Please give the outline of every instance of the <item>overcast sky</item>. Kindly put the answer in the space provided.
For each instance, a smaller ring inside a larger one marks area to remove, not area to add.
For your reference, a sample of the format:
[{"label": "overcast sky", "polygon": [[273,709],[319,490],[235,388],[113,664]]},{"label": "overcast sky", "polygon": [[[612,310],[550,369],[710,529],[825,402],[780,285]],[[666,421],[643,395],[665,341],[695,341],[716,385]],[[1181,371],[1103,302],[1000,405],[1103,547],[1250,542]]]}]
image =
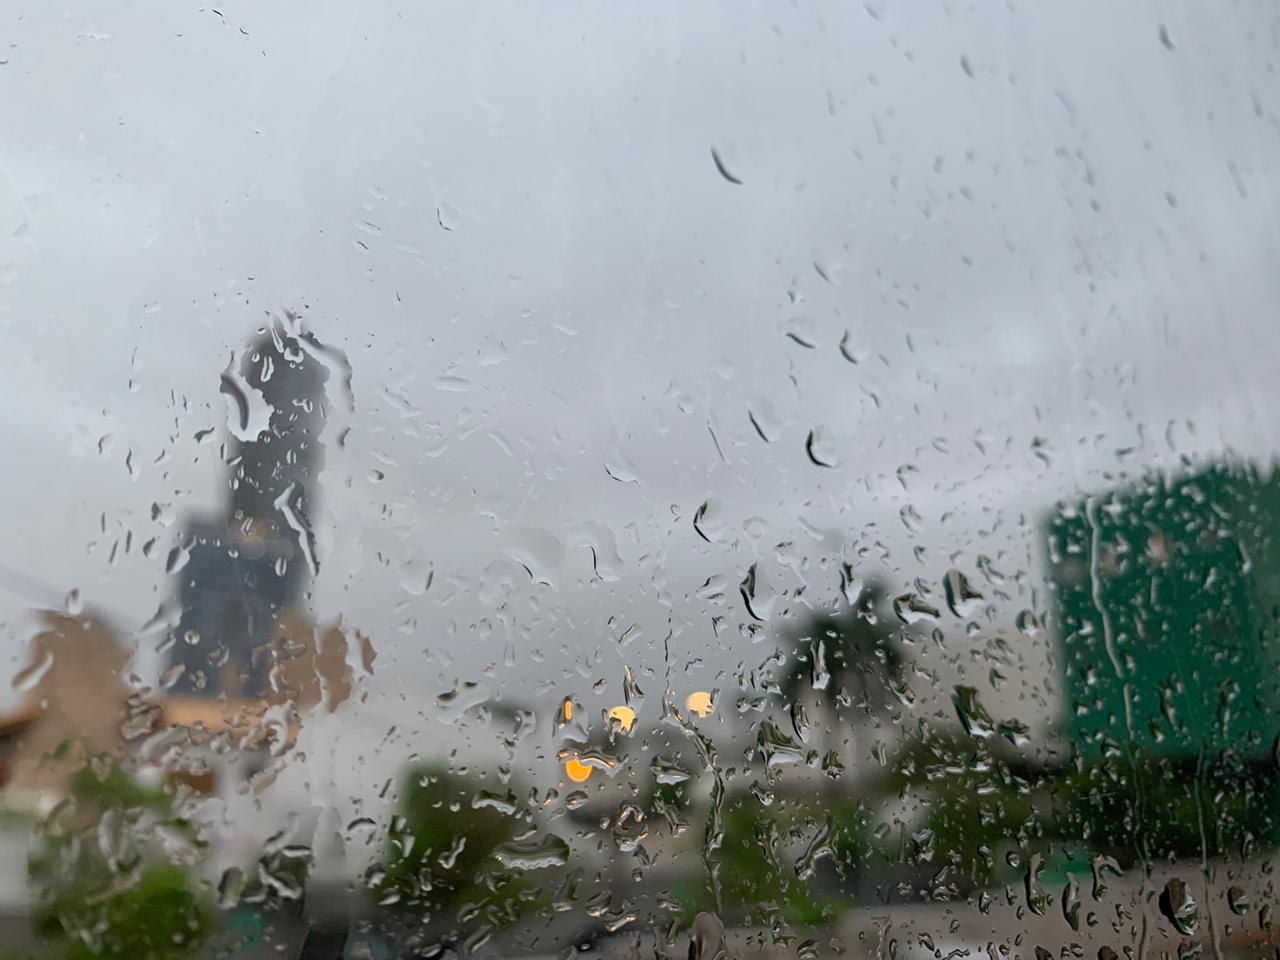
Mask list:
[{"label": "overcast sky", "polygon": [[[351,360],[354,398],[347,448],[328,447],[315,613],[365,629],[381,652],[380,707],[413,711],[458,680],[479,679],[515,697],[571,668],[585,696],[601,677],[619,701],[622,665],[695,682],[768,654],[737,631],[749,619],[736,589],[752,562],[779,597],[774,612],[834,601],[837,556],[931,586],[953,565],[976,577],[979,554],[1033,575],[990,615],[994,631],[1035,600],[1036,524],[1058,497],[1109,488],[1119,476],[1229,449],[1263,460],[1275,453],[1280,255],[1277,239],[1277,9],[1268,3],[601,4],[226,3],[215,4],[10,3],[0,18],[0,331],[8,348],[0,416],[6,466],[0,507],[3,644],[19,660],[35,593],[77,589],[128,627],[148,619],[170,588],[163,561],[185,518],[217,506],[227,417],[218,374],[258,324],[289,307]],[[698,538],[691,521],[704,500],[716,543]],[[723,604],[698,589],[712,576],[724,577]]]}]

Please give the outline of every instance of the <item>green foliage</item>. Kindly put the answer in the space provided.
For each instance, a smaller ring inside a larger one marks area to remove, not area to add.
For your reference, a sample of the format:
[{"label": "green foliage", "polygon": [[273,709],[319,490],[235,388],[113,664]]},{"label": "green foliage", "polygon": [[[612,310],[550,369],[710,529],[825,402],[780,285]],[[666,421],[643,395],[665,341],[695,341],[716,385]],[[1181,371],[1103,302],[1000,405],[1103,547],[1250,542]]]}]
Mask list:
[{"label": "green foliage", "polygon": [[93,957],[138,960],[172,960],[193,955],[211,931],[213,910],[187,869],[168,862],[150,845],[156,831],[163,829],[180,838],[189,826],[172,815],[164,792],[144,786],[111,763],[98,756],[73,778],[70,796],[38,826],[38,842],[29,861],[29,872],[38,896],[32,920],[37,933],[52,941],[58,955],[76,959]]},{"label": "green foliage", "polygon": [[876,805],[882,807],[890,800],[907,801],[907,807],[920,815],[882,832],[873,852],[880,861],[927,868],[935,885],[949,887],[958,892],[1008,881],[1011,871],[1003,855],[1012,850],[1024,855],[1047,851],[1057,832],[1048,827],[1056,816],[1054,793],[1041,773],[1019,768],[1015,753],[1001,739],[983,739],[964,734],[913,737],[895,755],[877,789]]},{"label": "green foliage", "polygon": [[74,960],[90,960],[94,958],[154,958],[158,960],[175,960],[193,955],[210,931],[212,915],[193,888],[187,871],[170,864],[158,863],[144,868],[136,882],[129,890],[110,896],[99,903],[64,898],[57,908],[57,918],[69,936],[74,936],[67,955]]},{"label": "green foliage", "polygon": [[1131,757],[1121,750],[1056,769],[1034,767],[1000,738],[936,734],[912,739],[896,753],[870,799],[878,809],[894,804],[916,812],[876,842],[874,855],[884,862],[928,867],[931,875],[960,889],[1010,882],[1016,872],[1005,856],[1015,852],[1023,863],[1031,854],[1040,853],[1048,864],[1079,863],[1094,857],[1111,858],[1121,869],[1150,864],[1153,860],[1248,859],[1275,842],[1280,791],[1274,766],[1221,755],[1211,762],[1162,757]]},{"label": "green foliage", "polygon": [[415,766],[403,778],[399,813],[392,819],[384,861],[371,870],[368,880],[381,905],[449,925],[506,928],[523,916],[540,893],[521,874],[502,866],[494,854],[499,846],[512,840],[530,815],[511,787],[460,776],[435,767]]},{"label": "green foliage", "polygon": [[1274,767],[1268,763],[1243,763],[1223,756],[1210,763],[1188,760],[1119,756],[1083,763],[1063,776],[1056,789],[1061,801],[1060,818],[1053,830],[1064,842],[1112,857],[1124,867],[1153,860],[1248,859],[1264,847],[1275,846],[1280,790]]},{"label": "green foliage", "polygon": [[[726,795],[721,813],[722,838],[718,849],[708,858],[715,869],[725,915],[736,923],[774,925],[781,923],[800,929],[828,926],[840,913],[855,905],[848,888],[864,850],[865,808],[851,796],[833,805],[810,793],[776,794],[768,807],[749,791],[736,791]],[[683,905],[686,921],[701,910],[718,911],[708,877],[681,884],[672,892]],[[827,841],[809,873],[801,864],[805,854],[825,832]]]},{"label": "green foliage", "polygon": [[129,775],[108,758],[94,757],[72,776],[69,794],[81,807],[101,810],[129,808],[141,811],[168,812],[171,806],[171,797],[162,787],[142,783]]}]

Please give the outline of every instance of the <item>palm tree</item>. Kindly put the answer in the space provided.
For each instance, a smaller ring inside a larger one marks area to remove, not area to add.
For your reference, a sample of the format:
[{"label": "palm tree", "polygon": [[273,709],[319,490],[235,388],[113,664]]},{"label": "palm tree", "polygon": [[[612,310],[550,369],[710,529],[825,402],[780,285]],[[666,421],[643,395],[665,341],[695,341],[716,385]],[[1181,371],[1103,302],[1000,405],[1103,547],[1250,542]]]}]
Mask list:
[{"label": "palm tree", "polygon": [[892,608],[889,592],[883,580],[873,576],[847,606],[835,611],[815,612],[786,634],[792,651],[779,685],[783,700],[789,705],[798,728],[806,706],[811,705],[821,711],[827,737],[832,737],[841,717],[841,708],[853,707],[860,718],[878,717],[896,698],[895,689],[901,685],[906,663],[901,641],[901,627]]}]

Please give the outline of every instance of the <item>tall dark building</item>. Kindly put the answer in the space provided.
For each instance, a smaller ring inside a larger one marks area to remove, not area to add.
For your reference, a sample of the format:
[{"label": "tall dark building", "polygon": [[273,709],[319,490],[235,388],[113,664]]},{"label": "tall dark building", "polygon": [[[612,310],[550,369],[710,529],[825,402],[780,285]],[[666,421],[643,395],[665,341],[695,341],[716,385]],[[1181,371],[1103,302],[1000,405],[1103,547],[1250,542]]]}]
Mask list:
[{"label": "tall dark building", "polygon": [[233,438],[229,447],[225,514],[189,524],[178,548],[176,590],[183,610],[170,655],[170,667],[182,667],[179,677],[169,674],[173,693],[257,699],[268,692],[272,659],[270,645],[277,635],[281,615],[297,606],[317,569],[312,517],[323,456],[320,434],[326,417],[325,383],[330,372],[320,357],[324,349],[304,332],[291,333],[274,322],[232,361],[222,376],[222,392],[230,397]]}]

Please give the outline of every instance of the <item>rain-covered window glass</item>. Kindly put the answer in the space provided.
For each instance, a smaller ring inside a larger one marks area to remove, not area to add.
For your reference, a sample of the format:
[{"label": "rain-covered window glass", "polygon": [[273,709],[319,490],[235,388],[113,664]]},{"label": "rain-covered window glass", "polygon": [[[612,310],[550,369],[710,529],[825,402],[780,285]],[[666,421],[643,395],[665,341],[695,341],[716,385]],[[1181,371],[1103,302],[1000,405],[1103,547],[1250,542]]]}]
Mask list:
[{"label": "rain-covered window glass", "polygon": [[399,3],[63,4],[14,0],[0,15],[0,334],[4,345],[0,508],[0,960],[120,958],[557,958],[963,960],[1276,960],[1280,815],[1280,8],[1266,3]]}]

